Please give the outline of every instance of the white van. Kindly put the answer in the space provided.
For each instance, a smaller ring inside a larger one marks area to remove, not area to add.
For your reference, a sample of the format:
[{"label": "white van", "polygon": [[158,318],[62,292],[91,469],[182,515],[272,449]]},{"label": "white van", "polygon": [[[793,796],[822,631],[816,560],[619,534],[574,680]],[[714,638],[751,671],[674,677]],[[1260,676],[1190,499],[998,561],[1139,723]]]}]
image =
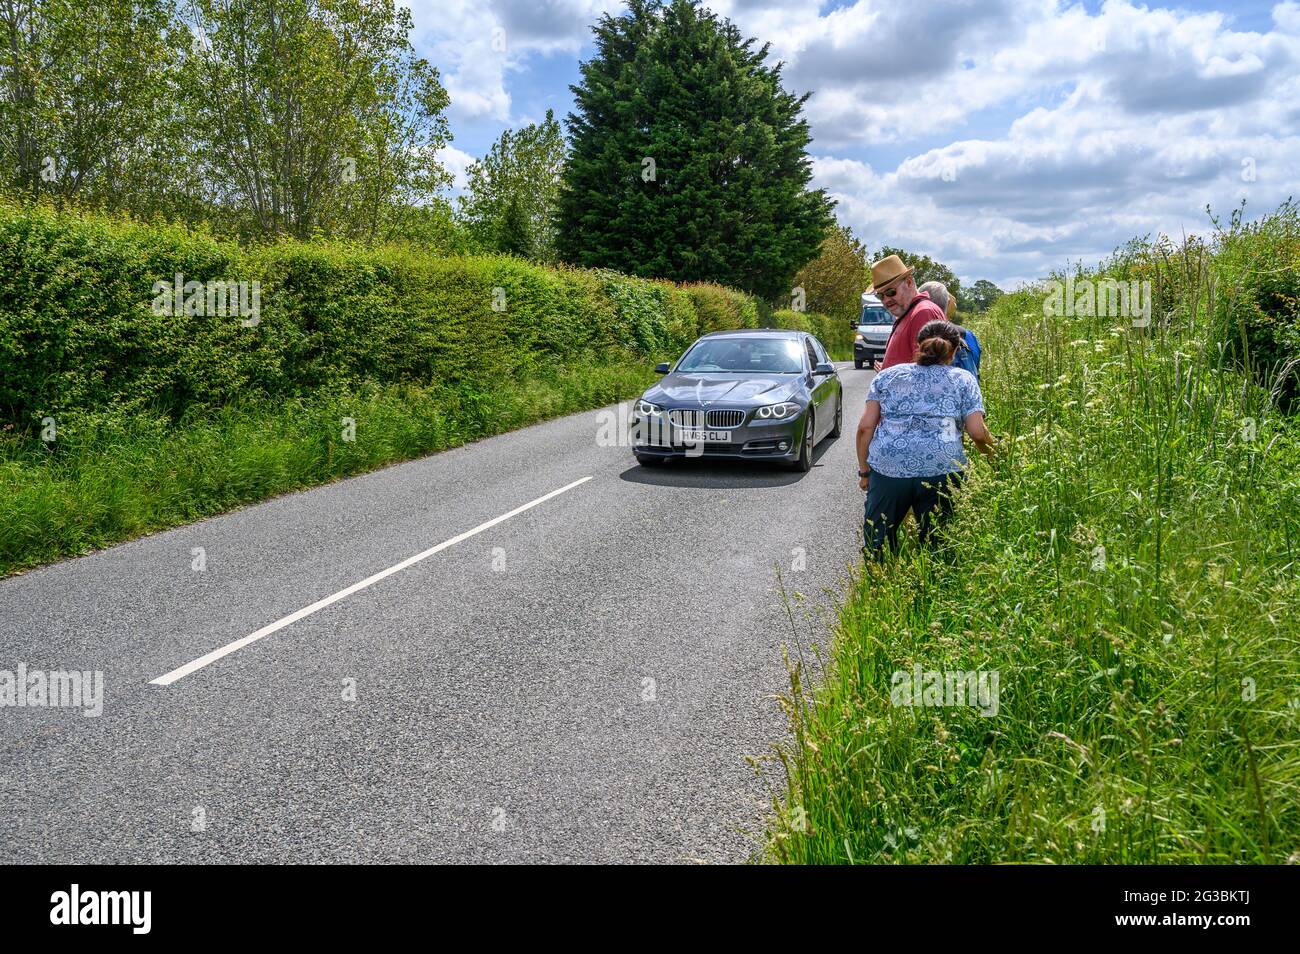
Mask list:
[{"label": "white van", "polygon": [[856,325],[856,332],[854,342],[854,360],[855,368],[862,369],[864,365],[883,357],[893,326],[893,317],[884,307],[878,297],[865,291],[862,295],[862,310]]}]

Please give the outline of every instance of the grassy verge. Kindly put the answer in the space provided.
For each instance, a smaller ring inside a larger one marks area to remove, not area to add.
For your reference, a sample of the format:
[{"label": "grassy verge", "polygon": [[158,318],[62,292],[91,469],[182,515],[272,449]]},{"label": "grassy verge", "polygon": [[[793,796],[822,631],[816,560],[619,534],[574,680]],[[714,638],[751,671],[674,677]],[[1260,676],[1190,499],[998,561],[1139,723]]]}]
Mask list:
[{"label": "grassy verge", "polygon": [[[134,414],[116,419],[99,416],[82,428],[74,424],[59,434],[52,451],[38,440],[10,435],[0,441],[0,576],[92,550],[279,494],[351,475],[541,421],[635,396],[656,377],[645,362],[631,357],[508,381],[489,391],[389,384],[332,392],[286,403],[237,403],[174,426],[164,417]],[[346,418],[355,422],[354,440],[345,439]]]},{"label": "grassy verge", "polygon": [[[1227,365],[1204,320],[1209,309],[1190,297],[1141,330],[1122,317],[1044,318],[1042,293],[1010,295],[976,328],[985,346],[984,389],[990,425],[1005,451],[997,464],[977,463],[941,547],[925,553],[911,546],[885,567],[864,569],[844,607],[837,632],[824,653],[793,661],[787,706],[793,739],[779,746],[768,853],[775,862],[814,863],[954,862],[1164,863],[1295,862],[1300,846],[1300,426],[1270,406],[1267,391]],[[998,674],[996,713],[963,705],[907,705],[892,696],[898,675],[926,671]]]}]

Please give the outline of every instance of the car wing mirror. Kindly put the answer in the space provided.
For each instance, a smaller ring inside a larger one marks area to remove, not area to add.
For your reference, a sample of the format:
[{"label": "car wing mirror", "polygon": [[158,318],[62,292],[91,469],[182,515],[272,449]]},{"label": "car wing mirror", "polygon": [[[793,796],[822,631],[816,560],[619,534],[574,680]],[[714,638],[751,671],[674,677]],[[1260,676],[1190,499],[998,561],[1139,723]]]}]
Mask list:
[{"label": "car wing mirror", "polygon": [[655,366],[655,372],[659,374],[667,374],[670,369],[670,364],[666,362],[660,363]]},{"label": "car wing mirror", "polygon": [[814,375],[830,375],[835,373],[835,369],[832,363],[826,362],[821,362],[816,365],[814,369]]}]

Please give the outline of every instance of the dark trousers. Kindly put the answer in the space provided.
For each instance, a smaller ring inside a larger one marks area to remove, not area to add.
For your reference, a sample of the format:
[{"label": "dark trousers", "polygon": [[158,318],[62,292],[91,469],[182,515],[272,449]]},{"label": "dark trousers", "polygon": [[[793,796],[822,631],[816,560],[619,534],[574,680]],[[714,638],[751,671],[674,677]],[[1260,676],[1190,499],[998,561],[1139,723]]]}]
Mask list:
[{"label": "dark trousers", "polygon": [[920,539],[923,544],[928,541],[936,524],[950,513],[952,505],[951,492],[961,483],[961,472],[927,477],[894,478],[883,475],[873,470],[870,474],[864,516],[864,552],[883,560],[885,541],[889,542],[891,551],[896,552],[898,548],[897,530],[910,508],[914,512],[920,529]]}]

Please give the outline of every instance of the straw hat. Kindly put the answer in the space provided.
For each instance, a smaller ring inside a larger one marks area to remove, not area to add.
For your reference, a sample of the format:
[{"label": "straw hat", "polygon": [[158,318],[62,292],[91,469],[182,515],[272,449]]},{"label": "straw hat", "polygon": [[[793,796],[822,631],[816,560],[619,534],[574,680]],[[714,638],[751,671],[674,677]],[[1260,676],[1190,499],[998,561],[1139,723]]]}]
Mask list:
[{"label": "straw hat", "polygon": [[946,316],[950,321],[955,317],[957,309],[954,296],[950,296],[945,309]]},{"label": "straw hat", "polygon": [[898,255],[890,255],[871,265],[872,285],[872,292],[887,286],[900,279],[911,275],[914,270],[906,265]]}]

